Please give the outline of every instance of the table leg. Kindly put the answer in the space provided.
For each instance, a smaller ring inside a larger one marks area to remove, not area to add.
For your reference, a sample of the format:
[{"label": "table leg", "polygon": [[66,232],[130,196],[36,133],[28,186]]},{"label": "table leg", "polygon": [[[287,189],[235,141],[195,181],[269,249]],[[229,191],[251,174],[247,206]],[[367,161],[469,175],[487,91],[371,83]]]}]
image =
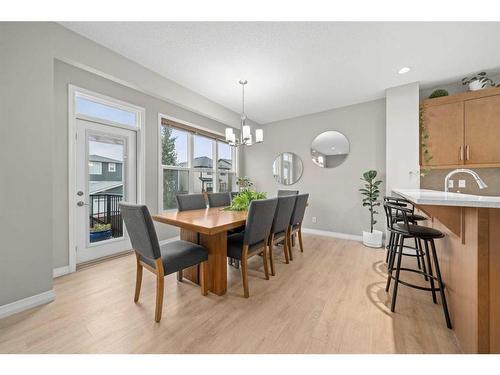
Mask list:
[{"label": "table leg", "polygon": [[227,232],[221,232],[211,235],[200,234],[200,245],[204,246],[208,251],[209,255],[208,264],[209,262],[209,278],[208,289],[212,292],[220,296],[226,294],[227,290]]},{"label": "table leg", "polygon": [[[191,231],[185,229],[181,229],[180,239],[202,245],[207,249],[209,254],[208,265],[209,271],[208,290],[220,296],[226,294],[227,290],[227,232],[222,232],[211,235],[207,235]],[[193,282],[199,284],[199,270],[197,265],[183,270],[183,277]]]}]

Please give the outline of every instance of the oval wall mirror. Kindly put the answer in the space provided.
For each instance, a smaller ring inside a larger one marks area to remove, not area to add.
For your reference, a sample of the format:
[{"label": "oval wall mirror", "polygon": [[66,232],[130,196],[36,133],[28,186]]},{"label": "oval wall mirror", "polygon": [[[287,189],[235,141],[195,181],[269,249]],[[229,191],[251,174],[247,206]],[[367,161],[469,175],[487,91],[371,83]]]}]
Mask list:
[{"label": "oval wall mirror", "polygon": [[333,168],[338,166],[343,163],[350,151],[350,146],[349,141],[345,135],[337,131],[327,131],[320,134],[312,141],[311,148],[311,160],[318,166],[324,168]]},{"label": "oval wall mirror", "polygon": [[303,165],[302,161],[299,156],[293,153],[289,152],[285,152],[278,155],[275,159],[273,165],[273,175],[276,181],[281,184],[286,185],[291,185],[297,182],[301,178],[303,171]]}]

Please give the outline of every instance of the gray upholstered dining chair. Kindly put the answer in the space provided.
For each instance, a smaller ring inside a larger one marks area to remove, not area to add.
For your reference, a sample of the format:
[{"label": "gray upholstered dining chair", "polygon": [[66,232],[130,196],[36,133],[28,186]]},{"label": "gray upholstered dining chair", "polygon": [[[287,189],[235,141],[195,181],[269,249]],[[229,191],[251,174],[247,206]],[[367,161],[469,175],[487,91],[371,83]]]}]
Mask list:
[{"label": "gray upholstered dining chair", "polygon": [[177,194],[176,197],[179,211],[203,209],[207,208],[207,206],[204,194]]},{"label": "gray upholstered dining chair", "polygon": [[208,195],[208,199],[209,207],[223,207],[230,206],[231,204],[231,194],[228,192],[222,192],[218,193],[209,193]]},{"label": "gray upholstered dining chair", "polygon": [[197,244],[181,240],[168,243],[160,246],[157,236],[150,214],[146,206],[142,205],[119,202],[120,210],[123,219],[134,250],[136,255],[136,261],[137,269],[134,302],[138,302],[141,288],[143,268],[147,269],[156,275],[156,297],[155,320],[157,322],[161,321],[164,287],[164,276],[172,273],[181,271],[186,268],[200,264],[200,283],[202,296],[207,294],[208,260],[208,253],[205,248]]},{"label": "gray upholstered dining chair", "polygon": [[289,252],[287,239],[289,234],[289,229],[292,213],[293,213],[296,199],[296,195],[290,195],[286,196],[278,197],[278,202],[273,222],[270,233],[268,244],[269,248],[269,252],[271,275],[275,275],[273,247],[275,244],[283,242],[283,249],[286,263],[289,264]]},{"label": "gray upholstered dining chair", "polygon": [[298,194],[296,198],[294,209],[291,217],[289,230],[289,234],[287,237],[290,260],[293,260],[292,248],[293,246],[292,242],[292,238],[296,233],[298,236],[301,253],[303,251],[302,228],[302,224],[309,195],[310,194]]},{"label": "gray upholstered dining chair", "polygon": [[265,277],[268,281],[269,273],[267,259],[267,248],[268,240],[275,213],[276,208],[278,201],[276,197],[272,199],[255,200],[250,203],[244,232],[238,233],[228,236],[227,241],[227,256],[241,261],[241,271],[245,298],[249,298],[248,277],[248,258],[254,255],[263,254],[263,262]]},{"label": "gray upholstered dining chair", "polygon": [[278,190],[277,195],[279,197],[292,195],[296,195],[300,192],[297,190]]}]

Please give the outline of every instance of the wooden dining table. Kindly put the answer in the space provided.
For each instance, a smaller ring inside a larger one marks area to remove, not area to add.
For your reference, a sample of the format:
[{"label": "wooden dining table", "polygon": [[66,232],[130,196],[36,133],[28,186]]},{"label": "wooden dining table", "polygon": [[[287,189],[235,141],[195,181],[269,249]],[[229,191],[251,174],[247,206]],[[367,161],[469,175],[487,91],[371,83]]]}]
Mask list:
[{"label": "wooden dining table", "polygon": [[[226,294],[227,290],[227,231],[246,225],[247,211],[226,211],[220,207],[196,210],[164,212],[153,216],[153,220],[158,222],[175,226],[180,228],[180,239],[192,242],[204,246],[208,252],[209,273],[208,290],[220,296]],[[198,266],[194,266],[182,271],[181,276],[186,278],[199,285],[199,270]]]}]

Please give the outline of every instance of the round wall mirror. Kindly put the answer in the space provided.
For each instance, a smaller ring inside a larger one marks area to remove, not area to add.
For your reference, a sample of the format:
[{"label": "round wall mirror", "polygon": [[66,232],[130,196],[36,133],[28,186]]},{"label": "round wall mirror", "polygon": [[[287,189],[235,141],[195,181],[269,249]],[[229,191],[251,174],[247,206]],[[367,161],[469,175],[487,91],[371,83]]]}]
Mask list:
[{"label": "round wall mirror", "polygon": [[333,168],[338,166],[346,159],[350,149],[349,141],[345,135],[337,131],[327,131],[318,135],[313,141],[311,145],[311,157],[313,162],[318,166],[324,168]]},{"label": "round wall mirror", "polygon": [[303,165],[302,161],[299,156],[293,153],[285,152],[278,155],[274,161],[273,166],[273,175],[276,181],[281,184],[286,185],[291,185],[297,182],[301,178],[303,171]]}]

